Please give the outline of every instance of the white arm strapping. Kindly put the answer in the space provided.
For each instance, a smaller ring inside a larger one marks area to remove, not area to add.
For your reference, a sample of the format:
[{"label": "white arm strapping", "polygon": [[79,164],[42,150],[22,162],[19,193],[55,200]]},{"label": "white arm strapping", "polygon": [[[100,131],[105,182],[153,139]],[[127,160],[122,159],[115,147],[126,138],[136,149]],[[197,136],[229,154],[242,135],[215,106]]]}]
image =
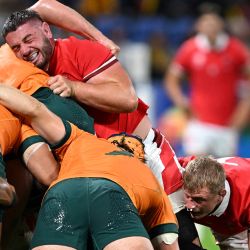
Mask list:
[{"label": "white arm strapping", "polygon": [[26,149],[23,155],[23,159],[26,166],[27,166],[28,162],[30,158],[42,145],[46,144],[48,146],[49,150],[50,150],[49,146],[44,142],[37,142]]}]

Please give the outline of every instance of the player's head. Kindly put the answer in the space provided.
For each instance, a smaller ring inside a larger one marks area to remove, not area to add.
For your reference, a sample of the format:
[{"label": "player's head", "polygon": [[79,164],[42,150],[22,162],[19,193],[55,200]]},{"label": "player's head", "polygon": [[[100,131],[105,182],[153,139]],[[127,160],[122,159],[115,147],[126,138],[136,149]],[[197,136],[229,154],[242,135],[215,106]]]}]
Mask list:
[{"label": "player's head", "polygon": [[196,28],[197,32],[201,33],[208,37],[208,38],[212,40],[216,39],[217,35],[222,32],[224,28],[224,24],[223,20],[217,13],[209,12],[201,15],[198,19],[196,23]]},{"label": "player's head", "polygon": [[42,20],[42,18],[35,11],[29,10],[23,10],[21,11],[13,12],[6,20],[3,26],[2,33],[5,40],[13,50],[17,57],[24,60],[31,62],[40,68],[46,70],[48,66],[50,58],[52,54],[54,44],[52,37],[52,33],[48,24]]},{"label": "player's head", "polygon": [[215,210],[219,205],[222,201],[226,193],[225,186],[225,173],[222,165],[215,160],[209,157],[199,157],[189,162],[187,166],[183,175],[184,186],[185,202],[186,207],[190,210],[192,216],[198,219],[203,217],[209,214]]},{"label": "player's head", "polygon": [[141,138],[137,136],[127,134],[123,132],[119,134],[114,134],[109,137],[108,140],[110,142],[118,147],[123,149],[132,154],[144,163],[145,161],[144,145]]}]

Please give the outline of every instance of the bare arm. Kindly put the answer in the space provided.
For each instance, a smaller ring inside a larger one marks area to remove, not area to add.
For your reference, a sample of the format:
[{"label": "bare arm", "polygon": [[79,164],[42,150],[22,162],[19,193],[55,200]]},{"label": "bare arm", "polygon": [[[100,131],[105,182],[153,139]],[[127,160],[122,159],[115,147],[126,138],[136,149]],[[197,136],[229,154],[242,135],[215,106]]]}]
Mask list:
[{"label": "bare arm", "polygon": [[26,165],[26,166],[31,173],[38,181],[40,183],[46,186],[49,186],[53,180],[57,178],[59,170],[59,164],[58,164],[49,148],[49,146],[45,143],[35,143],[28,147],[24,153],[23,158]]},{"label": "bare arm", "polygon": [[87,38],[91,40],[95,40],[99,42],[110,49],[113,54],[118,54],[120,49],[115,43],[102,34],[102,32],[97,29],[82,16],[77,12],[73,9],[55,0],[39,0],[38,2],[29,8],[38,12],[45,21],[52,24],[69,31],[78,34]]},{"label": "bare arm", "polygon": [[164,85],[166,92],[169,96],[173,102],[175,106],[176,106],[190,113],[189,102],[187,98],[183,93],[181,88],[182,78],[183,80],[183,75],[182,71],[175,66],[173,65],[171,65],[168,71],[169,72],[166,72],[164,80]]},{"label": "bare arm", "polygon": [[234,113],[233,114],[230,122],[230,126],[235,129],[239,131],[243,129],[249,123],[250,111],[250,97],[245,99],[244,99],[239,102],[236,108]]},{"label": "bare arm", "polygon": [[154,247],[155,250],[179,250],[179,248],[178,239],[176,239],[173,243],[169,244],[164,243],[163,241],[161,242],[156,241],[153,239],[152,243]]},{"label": "bare arm", "polygon": [[93,77],[85,83],[80,82],[76,81],[71,81],[61,76],[51,77],[48,83],[50,87],[55,93],[65,97],[71,96],[81,103],[85,104],[100,110],[110,112],[115,112],[119,113],[124,112],[130,112],[134,111],[137,107],[138,99],[136,95],[135,90],[131,81],[128,75],[122,66],[118,61],[110,67],[99,74]]},{"label": "bare arm", "polygon": [[239,131],[245,127],[249,122],[250,112],[250,64],[248,64],[244,66],[243,70],[244,80],[242,80],[242,83],[240,87],[240,99],[231,118],[230,124],[229,125]]},{"label": "bare arm", "polygon": [[0,104],[1,104],[13,112],[21,116],[31,125],[33,129],[50,143],[53,144],[58,142],[62,139],[65,134],[65,130],[64,125],[61,119],[52,112],[48,110],[46,106],[38,101],[34,98],[23,93],[19,90],[9,86],[0,85]]},{"label": "bare arm", "polygon": [[168,245],[169,244],[161,243],[159,249],[160,250],[179,250],[178,240],[175,240],[172,244]]}]

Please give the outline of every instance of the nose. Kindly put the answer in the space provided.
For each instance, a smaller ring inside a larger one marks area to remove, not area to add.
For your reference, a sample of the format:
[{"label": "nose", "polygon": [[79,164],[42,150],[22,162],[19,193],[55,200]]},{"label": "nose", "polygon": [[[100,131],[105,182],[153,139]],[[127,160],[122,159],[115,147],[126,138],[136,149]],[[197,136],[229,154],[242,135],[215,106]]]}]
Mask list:
[{"label": "nose", "polygon": [[191,200],[193,199],[185,199],[185,205],[188,210],[190,210],[194,209],[196,205],[194,201]]},{"label": "nose", "polygon": [[21,47],[21,48],[19,52],[20,52],[20,56],[24,59],[28,56],[29,56],[30,52],[30,50],[29,46],[28,46],[25,44],[24,43]]}]

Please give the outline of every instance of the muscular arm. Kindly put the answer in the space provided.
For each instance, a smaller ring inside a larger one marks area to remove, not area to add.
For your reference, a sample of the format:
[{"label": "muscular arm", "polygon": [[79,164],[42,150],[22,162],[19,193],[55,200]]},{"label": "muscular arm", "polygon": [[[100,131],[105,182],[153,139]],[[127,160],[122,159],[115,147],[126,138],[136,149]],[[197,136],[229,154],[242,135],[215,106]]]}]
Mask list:
[{"label": "muscular arm", "polygon": [[31,173],[38,181],[40,183],[46,186],[50,186],[51,182],[57,178],[59,170],[59,164],[58,164],[49,148],[49,146],[45,143],[37,143],[33,144],[25,150],[23,157],[26,166]]},{"label": "muscular arm", "polygon": [[119,62],[117,62],[107,69],[95,76],[91,78],[85,83],[80,82],[76,81],[71,81],[61,76],[57,76],[50,78],[48,83],[50,87],[55,93],[60,95],[64,97],[68,97],[70,96],[74,98],[79,102],[103,111],[120,113],[123,112],[130,112],[134,111],[137,107],[138,100],[136,95],[135,90],[130,79],[128,75]]},{"label": "muscular arm", "polygon": [[1,104],[13,112],[21,116],[31,125],[34,130],[50,143],[54,144],[58,142],[62,139],[65,134],[65,130],[64,125],[61,119],[53,113],[47,109],[47,107],[32,97],[27,95],[16,89],[10,86],[0,85],[0,104]]},{"label": "muscular arm", "polygon": [[156,249],[163,250],[179,250],[178,240],[176,240],[171,244],[169,245],[162,242]]},{"label": "muscular arm", "polygon": [[78,34],[87,38],[91,40],[95,40],[99,42],[110,49],[113,54],[118,54],[120,49],[118,46],[105,36],[82,16],[77,12],[73,9],[67,6],[66,6],[59,2],[54,0],[40,0],[29,8],[38,12],[45,21],[52,24],[69,31]]}]

